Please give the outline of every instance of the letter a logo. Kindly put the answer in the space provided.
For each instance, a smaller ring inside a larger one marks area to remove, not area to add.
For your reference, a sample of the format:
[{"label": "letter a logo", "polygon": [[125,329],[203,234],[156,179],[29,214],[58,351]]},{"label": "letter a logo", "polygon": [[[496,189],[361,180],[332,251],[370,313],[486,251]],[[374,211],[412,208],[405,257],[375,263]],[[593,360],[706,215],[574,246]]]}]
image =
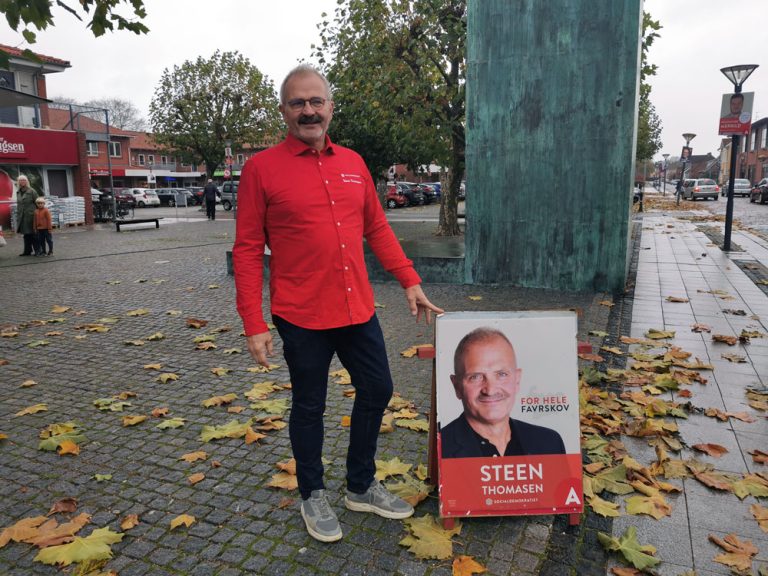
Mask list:
[{"label": "letter a logo", "polygon": [[571,487],[568,496],[566,500],[565,505],[569,505],[573,504],[580,505],[581,502],[576,491],[574,487]]}]

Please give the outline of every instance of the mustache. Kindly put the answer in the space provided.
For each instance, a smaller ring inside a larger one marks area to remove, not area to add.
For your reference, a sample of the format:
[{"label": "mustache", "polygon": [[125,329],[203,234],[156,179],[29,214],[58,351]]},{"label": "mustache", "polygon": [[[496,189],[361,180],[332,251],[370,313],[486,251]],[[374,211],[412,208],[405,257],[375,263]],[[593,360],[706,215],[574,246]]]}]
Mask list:
[{"label": "mustache", "polygon": [[298,121],[299,124],[316,124],[321,122],[323,120],[319,115],[315,114],[310,116],[301,116]]}]

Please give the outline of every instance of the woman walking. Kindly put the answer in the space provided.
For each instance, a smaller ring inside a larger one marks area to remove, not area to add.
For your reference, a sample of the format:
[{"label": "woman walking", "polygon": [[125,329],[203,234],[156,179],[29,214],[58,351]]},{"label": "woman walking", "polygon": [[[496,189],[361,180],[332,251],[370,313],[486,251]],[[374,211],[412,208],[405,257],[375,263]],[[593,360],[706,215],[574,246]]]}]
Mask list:
[{"label": "woman walking", "polygon": [[17,180],[17,232],[23,235],[24,243],[24,248],[23,253],[19,256],[30,256],[39,252],[37,245],[37,240],[34,228],[34,218],[36,207],[36,198],[44,196],[30,187],[28,178],[24,175],[20,175]]}]

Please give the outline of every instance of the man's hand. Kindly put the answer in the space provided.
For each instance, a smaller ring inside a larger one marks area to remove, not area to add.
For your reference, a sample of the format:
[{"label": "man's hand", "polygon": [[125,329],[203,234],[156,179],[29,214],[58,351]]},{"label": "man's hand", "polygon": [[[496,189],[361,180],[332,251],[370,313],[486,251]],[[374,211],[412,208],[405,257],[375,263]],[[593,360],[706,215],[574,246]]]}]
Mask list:
[{"label": "man's hand", "polygon": [[430,302],[424,293],[419,283],[406,289],[405,293],[412,315],[415,316],[418,323],[423,314],[426,324],[431,324],[431,315],[433,311],[437,314],[441,314],[445,311]]},{"label": "man's hand", "polygon": [[273,350],[272,337],[271,333],[269,331],[262,333],[253,335],[246,337],[248,349],[253,359],[259,364],[265,367],[269,367],[268,357],[273,356]]}]

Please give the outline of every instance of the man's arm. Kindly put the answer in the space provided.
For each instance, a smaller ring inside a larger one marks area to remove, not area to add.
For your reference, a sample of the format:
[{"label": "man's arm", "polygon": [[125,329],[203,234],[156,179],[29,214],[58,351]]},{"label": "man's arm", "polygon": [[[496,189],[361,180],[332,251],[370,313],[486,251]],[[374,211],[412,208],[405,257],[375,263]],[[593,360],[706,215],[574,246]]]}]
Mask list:
[{"label": "man's arm", "polygon": [[253,162],[247,162],[243,170],[238,191],[238,206],[239,210],[235,243],[233,249],[233,262],[236,290],[237,309],[243,321],[249,351],[252,357],[261,365],[268,366],[267,357],[272,355],[272,339],[263,316],[262,307],[263,273],[263,260],[265,245],[266,202],[258,173]]}]

